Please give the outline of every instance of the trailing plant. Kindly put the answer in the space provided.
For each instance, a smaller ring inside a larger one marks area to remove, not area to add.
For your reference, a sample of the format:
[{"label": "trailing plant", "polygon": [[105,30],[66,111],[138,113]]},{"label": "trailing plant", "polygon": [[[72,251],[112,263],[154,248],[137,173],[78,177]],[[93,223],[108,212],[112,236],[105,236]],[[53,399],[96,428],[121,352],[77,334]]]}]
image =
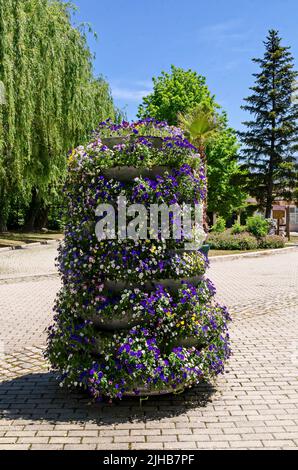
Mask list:
[{"label": "trailing plant", "polygon": [[[89,166],[94,168],[94,165],[99,168],[107,168],[117,166],[131,166],[149,168],[155,166],[166,166],[178,168],[183,165],[189,164],[194,168],[200,171],[199,178],[205,182],[205,177],[202,173],[202,165],[196,148],[187,141],[180,130],[178,131],[170,127],[165,123],[160,123],[150,119],[146,119],[130,125],[124,121],[118,125],[110,124],[110,121],[102,122],[94,133],[93,137],[93,141],[85,146],[80,146],[69,154],[69,165],[75,169],[80,169],[87,171]],[[110,140],[101,136],[102,131],[105,137],[110,131]],[[121,137],[120,141],[111,140],[111,137]],[[147,135],[143,134],[147,131]]]},{"label": "trailing plant", "polygon": [[[46,353],[63,386],[81,388],[88,391],[95,399],[121,398],[127,394],[143,395],[178,391],[223,372],[224,364],[230,353],[228,326],[230,318],[226,309],[214,300],[215,287],[204,275],[208,264],[204,255],[197,251],[183,250],[185,240],[167,239],[158,231],[156,238],[152,238],[149,227],[145,239],[135,240],[129,238],[98,240],[95,230],[98,220],[96,209],[101,202],[114,205],[120,195],[125,196],[130,204],[137,203],[149,207],[152,203],[183,204],[184,200],[200,203],[205,197],[205,178],[200,158],[191,144],[185,140],[180,131],[151,120],[131,124],[123,122],[120,126],[102,122],[91,143],[80,147],[70,154],[68,176],[65,186],[66,208],[65,238],[60,247],[58,261],[63,285],[56,302],[54,324],[49,330],[48,346]],[[173,166],[162,175],[147,178],[135,177],[124,183],[106,175],[106,170],[112,167],[118,171],[118,165],[127,166],[127,161],[140,169],[165,165]],[[108,129],[112,132],[109,138],[119,137],[126,158],[121,158],[117,143],[103,140],[109,136]],[[159,139],[158,147],[149,145],[153,137]],[[103,128],[104,137],[99,134]]]}]

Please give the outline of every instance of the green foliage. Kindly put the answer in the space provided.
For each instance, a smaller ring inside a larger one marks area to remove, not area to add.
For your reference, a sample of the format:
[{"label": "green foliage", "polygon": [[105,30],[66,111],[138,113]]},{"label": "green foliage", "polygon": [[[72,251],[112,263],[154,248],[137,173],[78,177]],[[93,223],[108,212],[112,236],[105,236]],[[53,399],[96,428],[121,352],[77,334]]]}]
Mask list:
[{"label": "green foliage", "polygon": [[256,238],[252,235],[246,232],[240,233],[242,234],[233,235],[229,232],[225,231],[227,232],[221,233],[210,234],[208,241],[211,249],[222,250],[253,250],[258,248],[258,242]]},{"label": "green foliage", "polygon": [[259,240],[259,248],[266,249],[272,249],[283,248],[285,245],[285,238],[275,235],[267,235]]},{"label": "green foliage", "polygon": [[238,163],[238,146],[236,132],[228,126],[226,113],[219,113],[219,107],[207,87],[205,78],[192,71],[188,71],[172,66],[171,73],[162,72],[161,76],[153,79],[153,92],[143,99],[143,103],[140,105],[138,116],[143,117],[150,117],[173,124],[177,124],[178,120],[189,137],[192,133],[193,138],[200,147],[200,151],[206,153],[208,181],[208,211],[227,217],[244,206],[247,194],[243,187],[244,185],[245,171],[241,169]]},{"label": "green foliage", "polygon": [[239,146],[237,140],[236,131],[228,126],[227,121],[227,117],[224,112],[221,118],[221,125],[220,132],[213,138],[207,142],[206,148],[207,162],[208,186],[208,211],[217,213],[227,218],[234,212],[238,211],[244,207],[247,197],[247,193],[244,188],[244,180],[246,172],[240,166],[238,162],[238,150]]},{"label": "green foliage", "polygon": [[256,216],[249,217],[246,224],[248,232],[259,238],[262,237],[266,236],[268,233],[269,228],[270,224],[268,220],[264,219],[263,217],[259,215],[254,215]]},{"label": "green foliage", "polygon": [[234,234],[239,234],[246,231],[247,229],[247,227],[242,225],[237,221],[235,221],[231,229],[231,233]]},{"label": "green foliage", "polygon": [[245,165],[249,172],[248,182],[247,186],[251,195],[256,197],[260,207],[266,209],[266,217],[269,218],[274,200],[282,198],[290,201],[297,193],[297,163],[294,158],[297,150],[298,130],[297,120],[298,116],[298,103],[291,99],[297,90],[297,72],[293,70],[294,60],[289,48],[282,46],[278,31],[270,30],[265,43],[265,53],[263,58],[252,60],[261,67],[259,72],[255,74],[255,85],[251,87],[252,95],[245,99],[246,103],[242,108],[252,114],[252,121],[243,122],[247,129],[240,134],[244,146],[243,151],[243,158]]},{"label": "green foliage", "polygon": [[211,249],[222,250],[244,250],[267,249],[272,249],[283,248],[285,245],[285,239],[282,237],[273,235],[271,236],[267,235],[267,236],[261,238],[257,238],[251,234],[245,232],[234,234],[231,232],[226,231],[223,233],[213,233],[209,235],[208,242],[211,248]]},{"label": "green foliage", "polygon": [[60,1],[38,0],[15,1],[11,0],[0,0],[0,81],[4,84],[6,104],[0,105],[0,225],[4,226],[8,215],[12,196],[20,192],[25,202],[29,206],[33,191],[39,204],[48,205],[55,189],[63,178],[66,167],[65,153],[72,147],[86,140],[90,132],[100,120],[110,117],[115,119],[115,111],[107,83],[101,78],[93,78],[92,57],[82,30],[71,25],[71,5]]},{"label": "green foliage", "polygon": [[178,113],[178,121],[181,128],[183,129],[188,140],[200,149],[204,151],[207,143],[210,140],[217,137],[220,127],[220,117],[215,111],[214,104],[203,102],[196,105],[197,106],[186,113],[187,114]]},{"label": "green foliage", "polygon": [[212,228],[212,232],[217,233],[221,233],[225,231],[226,226],[226,222],[224,218],[220,216],[219,216],[216,221]]},{"label": "green foliage", "polygon": [[247,226],[243,226],[236,222],[234,224],[232,228],[220,233],[213,232],[209,234],[208,241],[211,249],[220,250],[244,250],[267,249],[283,248],[285,245],[285,240],[283,237],[274,235],[268,235],[268,221],[259,216],[249,218]]},{"label": "green foliage", "polygon": [[187,70],[171,65],[171,73],[162,72],[160,76],[153,79],[153,92],[143,98],[143,103],[139,106],[138,117],[142,118],[151,117],[161,121],[166,121],[171,125],[177,125],[178,121],[178,113],[186,114],[195,107],[198,103],[205,102],[211,104],[215,103],[211,95],[206,84],[206,79],[202,76],[191,70]]}]

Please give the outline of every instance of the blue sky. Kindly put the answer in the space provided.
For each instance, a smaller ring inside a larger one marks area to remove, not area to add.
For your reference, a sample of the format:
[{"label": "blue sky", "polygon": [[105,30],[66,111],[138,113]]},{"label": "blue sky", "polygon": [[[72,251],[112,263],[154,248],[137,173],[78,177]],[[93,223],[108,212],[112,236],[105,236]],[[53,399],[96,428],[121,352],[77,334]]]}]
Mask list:
[{"label": "blue sky", "polygon": [[251,62],[252,57],[263,56],[263,41],[269,28],[278,29],[285,45],[290,45],[296,61],[298,54],[297,34],[298,4],[297,0],[210,0],[206,1],[196,0],[74,0],[79,9],[75,16],[75,22],[89,22],[98,35],[97,42],[89,35],[89,43],[92,51],[96,54],[95,65],[95,72],[104,76],[110,83],[115,103],[126,110],[129,119],[134,119],[143,95],[147,94],[152,88],[152,76],[159,75],[162,70],[169,70],[171,64],[187,69],[190,68],[205,76],[210,90],[216,97],[218,102],[228,113],[230,124],[238,130],[241,126],[241,122],[247,116],[239,109],[243,98],[249,94],[249,88],[253,83],[252,73],[256,71],[256,65]]}]

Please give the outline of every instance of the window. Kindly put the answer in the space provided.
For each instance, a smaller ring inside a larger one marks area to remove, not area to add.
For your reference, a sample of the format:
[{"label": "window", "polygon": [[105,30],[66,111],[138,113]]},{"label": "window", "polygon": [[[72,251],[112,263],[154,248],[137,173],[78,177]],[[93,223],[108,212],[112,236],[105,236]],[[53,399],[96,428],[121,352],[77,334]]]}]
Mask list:
[{"label": "window", "polygon": [[290,207],[290,223],[295,225],[298,224],[298,207]]}]

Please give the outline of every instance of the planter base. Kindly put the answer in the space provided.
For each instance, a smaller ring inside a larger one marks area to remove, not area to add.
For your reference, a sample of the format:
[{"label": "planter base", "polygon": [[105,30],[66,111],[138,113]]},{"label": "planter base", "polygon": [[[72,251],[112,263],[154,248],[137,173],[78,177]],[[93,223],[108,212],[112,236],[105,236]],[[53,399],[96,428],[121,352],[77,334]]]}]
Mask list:
[{"label": "planter base", "polygon": [[178,347],[191,348],[195,347],[197,349],[201,349],[202,345],[200,342],[200,340],[194,336],[191,336],[187,337],[181,337],[174,341],[173,346],[174,347]]},{"label": "planter base", "polygon": [[160,285],[165,288],[171,292],[175,292],[182,287],[182,283],[188,283],[196,286],[204,279],[204,275],[200,276],[195,276],[186,278],[172,279],[163,279],[148,281],[146,281],[142,284],[137,284],[132,282],[122,281],[116,281],[108,280],[104,282],[105,289],[115,293],[119,293],[126,289],[128,290],[138,288],[147,292],[155,291]]},{"label": "planter base", "polygon": [[141,323],[144,324],[144,322],[139,319],[134,318],[131,313],[126,313],[128,314],[123,315],[123,318],[114,318],[104,319],[99,316],[95,314],[88,317],[88,320],[92,321],[95,327],[101,330],[106,331],[118,331],[127,330]]},{"label": "planter base", "polygon": [[171,173],[171,169],[166,166],[157,166],[150,168],[138,168],[131,166],[121,166],[101,170],[103,175],[108,179],[114,179],[119,182],[128,183],[139,177],[145,178],[154,179],[158,176],[163,176],[166,172]]},{"label": "planter base", "polygon": [[176,387],[175,389],[170,386],[166,386],[162,389],[158,390],[156,389],[152,389],[143,387],[139,387],[138,390],[139,393],[136,394],[133,390],[125,392],[123,395],[125,397],[144,397],[155,396],[168,395],[183,392],[186,388],[190,388],[184,384],[180,384],[182,385]]}]

